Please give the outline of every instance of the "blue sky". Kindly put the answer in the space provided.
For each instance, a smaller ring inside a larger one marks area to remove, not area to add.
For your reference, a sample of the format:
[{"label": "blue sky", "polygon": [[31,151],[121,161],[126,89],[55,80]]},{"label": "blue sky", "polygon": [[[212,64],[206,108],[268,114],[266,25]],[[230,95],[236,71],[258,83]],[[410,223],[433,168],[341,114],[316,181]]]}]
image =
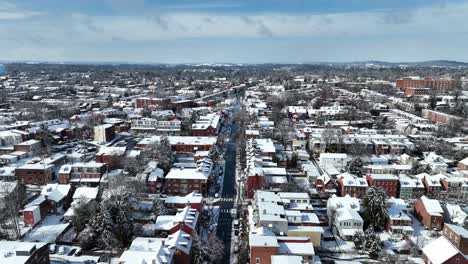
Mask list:
[{"label": "blue sky", "polygon": [[468,61],[468,29],[466,25],[468,17],[468,1],[451,0],[266,0],[116,0],[0,0],[0,60],[45,61],[85,61],[167,63],[213,62],[255,63],[274,62],[305,62],[381,60],[388,61],[417,61],[439,59]]}]

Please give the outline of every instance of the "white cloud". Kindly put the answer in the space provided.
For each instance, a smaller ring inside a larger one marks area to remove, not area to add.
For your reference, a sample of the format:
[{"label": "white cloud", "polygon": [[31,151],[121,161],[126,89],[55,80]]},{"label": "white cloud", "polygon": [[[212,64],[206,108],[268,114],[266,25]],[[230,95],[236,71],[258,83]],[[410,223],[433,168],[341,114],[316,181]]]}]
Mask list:
[{"label": "white cloud", "polygon": [[[0,49],[7,49],[23,57],[29,54],[36,56],[47,55],[58,57],[83,53],[92,48],[97,50],[103,46],[117,46],[121,43],[130,50],[141,45],[151,46],[165,42],[178,41],[182,42],[188,39],[223,39],[237,41],[271,40],[299,38],[322,39],[341,41],[346,37],[358,38],[403,39],[409,36],[426,40],[438,38],[440,34],[456,40],[460,33],[466,34],[465,23],[468,13],[468,3],[447,4],[442,6],[434,6],[411,10],[401,13],[381,11],[355,13],[305,14],[248,14],[244,15],[205,13],[181,12],[183,8],[169,12],[140,15],[118,16],[94,16],[82,14],[66,14],[54,16],[40,16],[39,12],[23,10],[11,3],[0,2],[0,32],[7,32],[0,36]],[[346,43],[338,43],[333,47],[346,46]],[[13,23],[18,19],[24,19],[19,23]],[[397,45],[405,45],[402,41]],[[207,41],[206,46],[212,45]],[[155,50],[159,47],[153,46]]]},{"label": "white cloud", "polygon": [[13,20],[24,19],[43,14],[44,13],[32,11],[26,10],[22,10],[18,8],[16,4],[9,2],[0,2],[0,20]]},{"label": "white cloud", "polygon": [[373,12],[328,14],[324,15],[299,15],[277,14],[245,15],[227,15],[204,13],[175,12],[145,16],[82,16],[87,19],[76,19],[62,23],[63,27],[71,26],[68,23],[81,23],[83,28],[88,28],[90,32],[101,37],[117,37],[131,41],[151,41],[182,38],[205,38],[209,37],[224,38],[231,38],[242,37],[247,38],[280,37],[333,37],[345,34],[357,36],[394,35],[442,33],[457,33],[466,31],[464,26],[468,11],[468,4],[449,5],[424,8],[403,13]]}]

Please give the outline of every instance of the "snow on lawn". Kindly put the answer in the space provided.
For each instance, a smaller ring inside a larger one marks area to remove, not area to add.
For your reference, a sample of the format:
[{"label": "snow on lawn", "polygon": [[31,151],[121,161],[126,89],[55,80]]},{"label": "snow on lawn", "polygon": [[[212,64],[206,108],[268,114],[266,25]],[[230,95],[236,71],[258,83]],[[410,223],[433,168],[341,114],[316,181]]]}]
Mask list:
[{"label": "snow on lawn", "polygon": [[27,233],[23,239],[23,241],[36,242],[53,243],[56,241],[57,237],[64,233],[64,231],[71,225],[68,223],[61,223],[60,220],[63,216],[61,215],[48,215],[35,227],[28,233]]},{"label": "snow on lawn", "polygon": [[427,230],[422,223],[419,222],[412,214],[408,214],[410,217],[412,221],[412,227],[414,230],[414,235],[409,237],[417,246],[421,249],[432,241],[439,237],[439,233],[434,233],[434,231]]},{"label": "snow on lawn", "polygon": [[321,250],[325,252],[353,252],[355,251],[354,244],[353,242],[341,240],[341,239],[337,237],[337,241],[322,241],[320,247]]},{"label": "snow on lawn", "polygon": [[399,251],[403,249],[407,249],[409,245],[408,246],[408,242],[404,239],[392,239],[392,235],[391,234],[387,232],[384,232],[380,234],[380,238],[381,240],[384,244],[384,249],[389,250],[397,250]]}]

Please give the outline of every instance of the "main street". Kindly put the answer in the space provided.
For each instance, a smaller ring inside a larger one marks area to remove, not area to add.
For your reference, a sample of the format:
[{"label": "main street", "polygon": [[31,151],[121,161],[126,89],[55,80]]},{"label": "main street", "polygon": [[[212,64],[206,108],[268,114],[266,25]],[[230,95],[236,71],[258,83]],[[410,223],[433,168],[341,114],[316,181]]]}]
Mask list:
[{"label": "main street", "polygon": [[[224,254],[222,263],[230,263],[232,223],[233,220],[230,213],[230,209],[235,208],[234,203],[236,196],[236,184],[235,180],[236,166],[236,133],[238,129],[238,123],[231,123],[231,132],[229,138],[229,142],[226,143],[225,164],[224,180],[221,194],[223,199],[218,204],[220,207],[220,215],[218,220],[217,235],[224,243]],[[237,98],[234,108],[233,114],[240,110],[240,100]]]}]

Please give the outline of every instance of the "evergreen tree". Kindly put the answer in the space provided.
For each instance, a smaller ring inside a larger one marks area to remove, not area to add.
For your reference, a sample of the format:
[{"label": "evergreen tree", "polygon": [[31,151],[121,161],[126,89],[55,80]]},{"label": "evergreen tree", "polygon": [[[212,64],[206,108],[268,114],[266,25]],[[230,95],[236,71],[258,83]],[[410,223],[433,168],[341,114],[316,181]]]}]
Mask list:
[{"label": "evergreen tree", "polygon": [[377,227],[381,227],[384,225],[384,221],[387,214],[387,210],[386,206],[387,196],[386,192],[380,187],[371,187],[367,189],[366,194],[363,200],[363,204],[365,208],[364,215],[369,224]]}]

